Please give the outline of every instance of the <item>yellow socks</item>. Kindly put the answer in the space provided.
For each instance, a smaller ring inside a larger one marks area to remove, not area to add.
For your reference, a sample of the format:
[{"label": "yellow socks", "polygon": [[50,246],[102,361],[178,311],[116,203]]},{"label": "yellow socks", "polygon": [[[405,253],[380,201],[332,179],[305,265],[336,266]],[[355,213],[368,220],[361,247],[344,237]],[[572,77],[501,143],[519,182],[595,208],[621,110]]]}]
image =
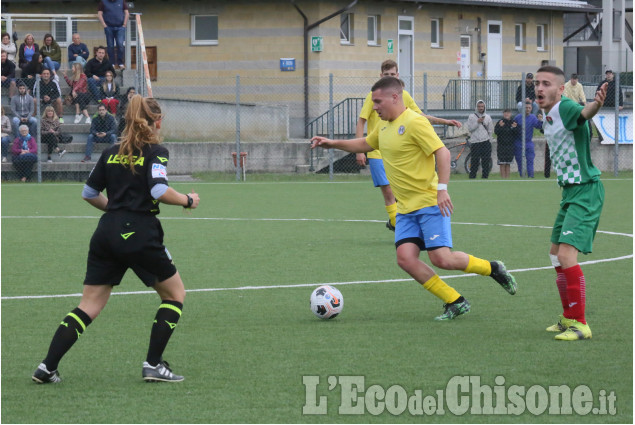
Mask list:
[{"label": "yellow socks", "polygon": [[397,205],[395,202],[394,204],[388,205],[385,206],[387,212],[389,216],[390,224],[394,227],[396,223]]},{"label": "yellow socks", "polygon": [[491,265],[489,261],[478,258],[468,254],[469,260],[468,265],[464,271],[464,272],[469,273],[473,273],[478,274],[484,276],[491,276]]},{"label": "yellow socks", "polygon": [[449,304],[457,300],[461,296],[456,290],[445,283],[441,279],[438,275],[434,275],[434,276],[424,283],[423,287],[434,295],[442,300],[445,304]]}]

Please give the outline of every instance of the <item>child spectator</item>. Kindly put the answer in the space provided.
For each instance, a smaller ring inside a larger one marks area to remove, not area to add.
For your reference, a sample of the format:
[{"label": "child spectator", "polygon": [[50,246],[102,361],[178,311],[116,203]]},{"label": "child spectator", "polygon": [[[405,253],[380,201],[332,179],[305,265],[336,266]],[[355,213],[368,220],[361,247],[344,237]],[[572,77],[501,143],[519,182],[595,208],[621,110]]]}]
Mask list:
[{"label": "child spectator", "polygon": [[501,174],[501,178],[506,179],[510,177],[510,165],[514,158],[514,144],[519,128],[517,123],[512,118],[512,114],[510,109],[505,109],[503,112],[503,119],[499,120],[496,125],[494,131],[497,136],[497,156]]},{"label": "child spectator", "polygon": [[11,138],[12,132],[13,134],[11,120],[5,114],[4,106],[0,107],[1,115],[0,128],[1,126],[1,147],[2,163],[7,162],[8,151],[11,144],[12,136]]},{"label": "child spectator", "polygon": [[32,134],[36,134],[37,125],[37,121],[35,117],[35,105],[33,97],[28,94],[26,85],[21,80],[18,84],[18,94],[11,98],[11,109],[13,116],[12,121],[16,138],[19,134],[19,125],[28,125]]},{"label": "child spectator", "polygon": [[82,65],[78,62],[74,62],[72,65],[72,78],[69,78],[67,75],[63,75],[72,92],[67,97],[71,104],[75,104],[75,110],[76,112],[74,122],[76,124],[80,123],[82,116],[79,111],[86,117],[85,123],[90,125],[91,119],[87,110],[87,106],[90,101],[90,95],[87,88],[87,78],[83,71]]},{"label": "child spectator", "polygon": [[106,53],[106,49],[102,46],[99,46],[96,51],[95,56],[86,63],[84,70],[88,80],[88,88],[94,100],[97,101],[100,99],[100,94],[99,87],[105,79],[105,75],[107,71],[115,72],[111,62],[105,57]]},{"label": "child spectator", "polygon": [[86,150],[84,159],[80,162],[90,162],[94,143],[110,143],[111,145],[115,143],[117,139],[116,134],[116,123],[114,117],[108,113],[104,104],[98,104],[98,113],[93,117],[90,132],[87,139]]},{"label": "child spectator", "polygon": [[51,70],[52,75],[56,75],[56,71],[60,68],[61,60],[61,49],[57,42],[56,42],[51,34],[45,34],[43,41],[43,45],[39,52],[43,55],[44,68]]},{"label": "child spectator", "polygon": [[34,54],[39,52],[39,46],[34,41],[34,36],[28,32],[25,37],[24,41],[19,47],[18,51],[18,55],[19,59],[18,65],[22,70],[30,62]]},{"label": "child spectator", "polygon": [[127,90],[125,95],[121,97],[121,101],[119,105],[118,116],[119,121],[117,134],[118,138],[122,134],[126,124],[125,117],[126,111],[130,100],[136,93],[136,89],[133,87],[129,87]]},{"label": "child spectator", "polygon": [[3,32],[1,38],[1,44],[0,46],[2,51],[7,53],[7,59],[15,65],[15,57],[17,52],[17,48],[15,44],[11,40],[10,36],[7,32]]},{"label": "child spectator", "polygon": [[102,84],[100,88],[100,95],[101,101],[114,116],[117,112],[117,107],[119,104],[119,88],[114,80],[114,73],[111,71],[106,71],[105,75],[105,79]]},{"label": "child spectator", "polygon": [[[530,178],[534,178],[534,166],[535,152],[533,140],[533,134],[534,128],[538,129],[542,129],[542,115],[538,113],[538,116],[532,114],[533,106],[531,102],[527,102],[525,105],[525,154],[527,165],[527,176]],[[519,130],[514,145],[514,153],[518,167],[520,177],[524,176],[523,175],[522,150],[522,130]],[[518,126],[522,129],[522,115],[518,114],[514,119]]]},{"label": "child spectator", "polygon": [[61,140],[60,124],[59,119],[55,112],[54,108],[48,105],[45,109],[40,122],[41,128],[41,142],[47,144],[48,152],[47,162],[52,162],[51,155],[53,151],[59,154],[60,159],[66,152],[66,150],[60,150],[58,144]]},{"label": "child spectator", "polygon": [[88,47],[85,44],[81,42],[80,35],[76,33],[72,35],[72,43],[68,47],[68,60],[69,64],[75,62],[79,62],[83,66],[85,65],[88,59],[89,55]]},{"label": "child spectator", "polygon": [[27,125],[21,125],[19,128],[19,136],[14,139],[12,147],[12,157],[14,167],[22,182],[26,182],[31,176],[33,166],[37,161],[37,145],[35,140],[29,133],[29,129]]},{"label": "child spectator", "polygon": [[12,61],[8,60],[8,56],[6,51],[2,50],[0,54],[1,58],[1,85],[3,89],[9,88],[9,97],[13,97],[17,91],[15,73],[15,65]]}]

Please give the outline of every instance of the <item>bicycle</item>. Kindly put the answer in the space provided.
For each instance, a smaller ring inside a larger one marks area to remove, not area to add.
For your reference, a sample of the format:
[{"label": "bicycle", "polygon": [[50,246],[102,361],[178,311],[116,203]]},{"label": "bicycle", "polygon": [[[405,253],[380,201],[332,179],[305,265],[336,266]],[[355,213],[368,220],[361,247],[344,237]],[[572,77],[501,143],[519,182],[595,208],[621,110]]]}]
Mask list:
[{"label": "bicycle", "polygon": [[[465,142],[457,144],[447,149],[451,151],[458,148],[458,152],[455,158],[451,160],[450,165],[452,170],[456,169],[459,161],[463,154],[465,150],[470,144],[469,139],[468,135]],[[470,167],[471,152],[468,152],[464,157],[464,164],[465,172],[469,175]]]}]

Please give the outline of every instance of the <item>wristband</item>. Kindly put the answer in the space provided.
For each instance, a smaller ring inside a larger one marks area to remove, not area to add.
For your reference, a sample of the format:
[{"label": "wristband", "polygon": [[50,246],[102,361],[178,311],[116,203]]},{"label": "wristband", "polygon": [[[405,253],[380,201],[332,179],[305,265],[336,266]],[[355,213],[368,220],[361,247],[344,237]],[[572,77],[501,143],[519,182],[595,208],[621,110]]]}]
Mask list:
[{"label": "wristband", "polygon": [[447,184],[444,184],[438,183],[437,187],[437,191],[443,190],[447,191]]},{"label": "wristband", "polygon": [[190,209],[193,203],[193,198],[188,195],[190,194],[186,194],[187,200],[187,206],[183,207],[186,208]]}]

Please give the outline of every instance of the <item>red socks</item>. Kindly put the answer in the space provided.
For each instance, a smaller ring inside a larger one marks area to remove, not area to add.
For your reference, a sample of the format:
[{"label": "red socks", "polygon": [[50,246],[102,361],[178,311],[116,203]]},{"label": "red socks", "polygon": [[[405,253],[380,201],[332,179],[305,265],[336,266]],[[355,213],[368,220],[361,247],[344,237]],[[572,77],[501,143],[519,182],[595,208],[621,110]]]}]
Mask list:
[{"label": "red socks", "polygon": [[[559,273],[556,281],[560,292],[564,310],[564,317],[576,320],[586,325],[585,314],[585,307],[586,295],[585,278],[579,265],[575,265],[566,269],[561,269],[566,285],[566,294],[564,297],[560,288],[563,284]],[[565,296],[567,304],[565,308]],[[555,269],[558,273],[558,268]]]}]

